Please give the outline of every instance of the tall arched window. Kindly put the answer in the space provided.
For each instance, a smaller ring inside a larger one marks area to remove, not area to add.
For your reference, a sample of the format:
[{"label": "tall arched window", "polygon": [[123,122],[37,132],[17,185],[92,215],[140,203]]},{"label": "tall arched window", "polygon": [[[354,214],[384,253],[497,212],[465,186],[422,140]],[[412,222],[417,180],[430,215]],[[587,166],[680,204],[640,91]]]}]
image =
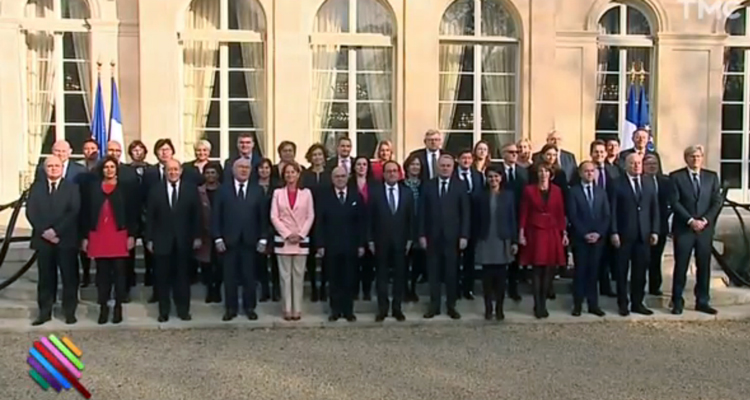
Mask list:
[{"label": "tall arched window", "polygon": [[31,166],[39,162],[41,156],[49,155],[55,140],[67,140],[72,145],[73,157],[82,157],[83,142],[92,136],[89,129],[92,81],[89,26],[86,20],[91,17],[87,3],[83,0],[27,0],[22,28],[25,32],[26,52],[26,109],[28,129],[28,153]]},{"label": "tall arched window", "polygon": [[481,139],[490,143],[493,158],[499,158],[502,145],[515,140],[518,132],[517,88],[519,63],[519,32],[509,12],[500,0],[455,0],[445,12],[440,25],[439,74],[439,127],[445,134],[447,151],[457,153],[464,149],[471,149],[474,143]]},{"label": "tall arched window", "polygon": [[192,158],[195,141],[207,139],[212,145],[211,158],[223,159],[238,155],[236,144],[239,134],[248,132],[255,135],[256,152],[265,153],[266,140],[265,135],[265,52],[264,39],[266,28],[265,14],[257,0],[193,0],[186,15],[185,30],[180,37],[183,42],[184,72],[184,83],[183,124],[185,157]]},{"label": "tall arched window", "polygon": [[394,44],[396,28],[391,12],[378,0],[327,0],[318,11],[314,23],[314,32],[311,36],[313,56],[313,83],[312,88],[313,114],[312,129],[315,136],[333,153],[337,137],[346,136],[352,139],[356,154],[372,156],[378,141],[384,139],[393,140],[393,107],[395,48]]},{"label": "tall arched window", "polygon": [[[652,47],[653,49],[652,27],[645,14],[633,6],[614,2],[612,7],[602,15],[599,21],[597,91],[596,114],[596,138],[605,140],[618,137],[625,124],[628,95],[631,86],[635,85],[635,98],[638,99],[640,90],[645,90],[650,103],[651,95]],[[622,147],[632,147],[632,143],[628,144],[629,138],[628,137]]]},{"label": "tall arched window", "polygon": [[729,36],[726,43],[724,62],[724,89],[722,101],[721,142],[721,158],[720,173],[722,180],[728,183],[729,190],[729,196],[739,201],[747,201],[750,197],[750,164],[750,89],[750,69],[747,64],[750,60],[750,32],[748,32],[748,15],[746,7],[736,11],[737,18],[726,19],[725,30]]}]

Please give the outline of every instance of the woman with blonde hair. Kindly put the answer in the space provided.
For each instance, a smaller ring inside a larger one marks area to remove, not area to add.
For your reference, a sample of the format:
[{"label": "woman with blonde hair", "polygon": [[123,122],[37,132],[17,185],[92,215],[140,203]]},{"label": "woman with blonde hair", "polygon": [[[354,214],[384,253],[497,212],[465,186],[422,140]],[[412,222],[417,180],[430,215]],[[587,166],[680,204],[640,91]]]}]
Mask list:
[{"label": "woman with blonde hair", "polygon": [[532,158],[532,146],[530,140],[526,138],[521,138],[517,143],[518,150],[519,152],[518,157],[517,164],[525,168],[529,168],[533,163]]},{"label": "woman with blonde hair", "polygon": [[[389,140],[382,140],[378,142],[374,156],[374,161],[370,165],[372,176],[376,181],[383,181],[383,166],[388,161],[393,160],[393,143]],[[403,179],[404,176],[403,171],[399,165],[399,178]]]}]

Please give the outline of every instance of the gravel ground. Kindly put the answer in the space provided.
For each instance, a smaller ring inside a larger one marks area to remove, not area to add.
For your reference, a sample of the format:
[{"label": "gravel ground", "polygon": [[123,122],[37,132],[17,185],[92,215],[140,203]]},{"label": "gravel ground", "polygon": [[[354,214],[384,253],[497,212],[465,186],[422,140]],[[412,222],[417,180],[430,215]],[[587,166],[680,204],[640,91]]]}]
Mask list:
[{"label": "gravel ground", "polygon": [[[450,400],[465,399],[572,400],[576,399],[611,400],[683,400],[704,399],[717,400],[748,399],[750,395],[750,321],[745,322],[608,324],[451,326],[374,328],[244,330],[91,331],[71,333],[71,339],[83,349],[86,368],[82,381],[91,391],[95,400],[154,400],[317,399],[326,400],[409,399]],[[0,334],[0,392],[3,400],[81,399],[77,392],[42,393],[27,376],[26,353],[36,334]]]}]

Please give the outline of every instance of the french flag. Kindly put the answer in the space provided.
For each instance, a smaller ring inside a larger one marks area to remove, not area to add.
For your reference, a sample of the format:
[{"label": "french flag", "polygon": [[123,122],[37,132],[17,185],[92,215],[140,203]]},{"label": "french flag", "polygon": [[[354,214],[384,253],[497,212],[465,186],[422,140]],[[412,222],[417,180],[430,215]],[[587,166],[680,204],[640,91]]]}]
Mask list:
[{"label": "french flag", "polygon": [[628,91],[626,110],[625,117],[625,121],[620,133],[621,149],[628,149],[634,147],[632,137],[638,126],[639,120],[638,106],[636,100],[635,85],[631,85]]},{"label": "french flag", "polygon": [[116,83],[114,77],[111,78],[111,107],[110,112],[109,135],[109,141],[114,141],[120,143],[122,151],[120,158],[120,162],[125,162],[125,154],[127,150],[125,146],[122,126],[121,109],[120,111],[119,97]]}]

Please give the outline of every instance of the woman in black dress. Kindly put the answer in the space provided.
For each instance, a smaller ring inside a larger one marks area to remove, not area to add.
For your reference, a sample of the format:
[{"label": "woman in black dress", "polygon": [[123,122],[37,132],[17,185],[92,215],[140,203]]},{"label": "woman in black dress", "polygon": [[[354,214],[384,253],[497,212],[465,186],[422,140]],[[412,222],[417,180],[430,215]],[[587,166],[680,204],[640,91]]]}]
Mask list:
[{"label": "woman in black dress", "polygon": [[[279,272],[276,257],[272,256],[273,246],[266,246],[266,253],[256,253],[256,269],[257,279],[260,284],[261,288],[260,302],[265,302],[270,299],[275,302],[280,300]],[[279,181],[273,177],[273,172],[274,167],[270,159],[264,157],[256,167],[257,177],[256,183],[261,187],[265,195],[269,210],[272,196],[275,189],[280,186]]]},{"label": "woman in black dress", "polygon": [[[320,204],[321,194],[324,189],[331,187],[331,172],[325,170],[325,165],[327,158],[326,148],[321,143],[315,143],[306,151],[305,158],[310,164],[308,168],[303,170],[301,174],[301,183],[302,187],[310,189],[312,193],[315,208]],[[311,233],[311,247],[306,264],[307,273],[311,284],[311,302],[323,301],[327,301],[326,284],[326,273],[325,264],[321,263],[321,269],[320,286],[318,290],[317,277],[317,249],[315,246],[315,224],[310,231]]]}]

